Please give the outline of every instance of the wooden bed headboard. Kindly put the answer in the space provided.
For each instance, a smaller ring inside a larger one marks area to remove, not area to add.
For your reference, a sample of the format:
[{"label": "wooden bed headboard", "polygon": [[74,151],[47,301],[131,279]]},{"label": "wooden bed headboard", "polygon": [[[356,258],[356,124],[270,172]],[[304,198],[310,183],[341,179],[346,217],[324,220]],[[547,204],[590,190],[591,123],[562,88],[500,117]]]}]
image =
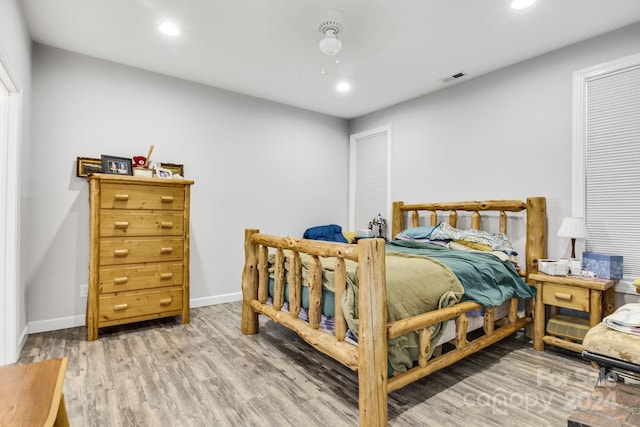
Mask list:
[{"label": "wooden bed headboard", "polygon": [[499,212],[499,231],[507,235],[507,212],[517,212],[526,211],[526,236],[525,252],[526,274],[537,271],[537,260],[547,258],[546,209],[546,197],[529,197],[525,202],[518,200],[499,200],[438,203],[405,204],[401,201],[393,202],[392,223],[392,238],[405,229],[405,212],[411,212],[411,227],[419,227],[420,212],[427,212],[431,214],[429,220],[431,225],[437,225],[439,212],[444,213],[449,212],[449,224],[457,228],[458,212],[471,212],[471,229],[481,229],[482,217],[480,212]]}]

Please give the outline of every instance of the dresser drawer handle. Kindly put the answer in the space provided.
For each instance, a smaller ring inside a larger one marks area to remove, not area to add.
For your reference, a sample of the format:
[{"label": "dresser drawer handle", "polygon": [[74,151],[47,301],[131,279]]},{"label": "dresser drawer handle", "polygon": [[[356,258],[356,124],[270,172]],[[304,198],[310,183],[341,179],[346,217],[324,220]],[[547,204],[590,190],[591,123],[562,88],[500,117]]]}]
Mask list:
[{"label": "dresser drawer handle", "polygon": [[558,292],[556,292],[555,295],[556,299],[560,300],[571,301],[572,299],[572,295],[570,294]]},{"label": "dresser drawer handle", "polygon": [[174,252],[172,247],[162,247],[160,250],[161,254],[166,254]]},{"label": "dresser drawer handle", "polygon": [[161,196],[161,200],[163,203],[168,202],[172,202],[174,200],[173,196]]},{"label": "dresser drawer handle", "polygon": [[173,273],[169,272],[170,273],[161,273],[160,276],[161,279],[171,279],[173,277]]},{"label": "dresser drawer handle", "polygon": [[126,276],[122,277],[115,277],[113,280],[114,283],[117,284],[124,284],[128,282],[128,277]]},{"label": "dresser drawer handle", "polygon": [[118,250],[114,250],[114,255],[119,257],[126,256],[128,255],[129,251],[128,249],[116,249]]},{"label": "dresser drawer handle", "polygon": [[168,221],[164,222],[161,222],[161,228],[173,228],[173,222],[169,222]]},{"label": "dresser drawer handle", "polygon": [[126,201],[129,199],[129,195],[127,194],[115,194],[115,197],[114,197],[116,201]]},{"label": "dresser drawer handle", "polygon": [[123,311],[128,309],[128,304],[126,303],[122,304],[115,304],[113,307],[114,311]]},{"label": "dresser drawer handle", "polygon": [[115,223],[115,227],[120,229],[124,229],[128,228],[129,222],[127,221],[116,221]]},{"label": "dresser drawer handle", "polygon": [[160,305],[166,306],[167,305],[171,304],[171,303],[173,299],[172,297],[168,297],[170,298],[166,298],[160,299]]}]

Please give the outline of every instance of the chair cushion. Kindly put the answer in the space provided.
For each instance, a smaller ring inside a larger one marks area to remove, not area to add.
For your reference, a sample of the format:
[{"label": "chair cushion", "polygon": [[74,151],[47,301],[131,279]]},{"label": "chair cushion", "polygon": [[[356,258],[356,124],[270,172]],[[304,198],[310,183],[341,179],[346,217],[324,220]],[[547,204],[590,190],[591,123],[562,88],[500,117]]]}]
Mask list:
[{"label": "chair cushion", "polygon": [[583,344],[584,350],[597,354],[621,360],[640,365],[640,336],[638,336],[614,330],[608,327],[604,323],[600,323],[588,331],[584,339]]}]

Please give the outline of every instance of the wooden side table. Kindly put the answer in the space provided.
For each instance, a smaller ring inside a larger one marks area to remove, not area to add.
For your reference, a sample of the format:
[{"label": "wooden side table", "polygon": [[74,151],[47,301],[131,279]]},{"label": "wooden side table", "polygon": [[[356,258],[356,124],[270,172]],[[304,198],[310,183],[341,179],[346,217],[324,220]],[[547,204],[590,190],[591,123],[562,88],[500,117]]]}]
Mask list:
[{"label": "wooden side table", "polygon": [[536,289],[534,317],[533,346],[535,350],[543,351],[545,343],[581,353],[583,349],[581,344],[545,334],[546,321],[545,314],[545,306],[550,305],[550,317],[556,316],[559,307],[588,312],[590,328],[601,322],[603,316],[611,314],[615,309],[615,293],[614,289],[615,281],[607,279],[590,279],[577,276],[554,276],[541,273],[534,273],[529,275],[530,282],[534,282]]},{"label": "wooden side table", "polygon": [[67,357],[60,359],[50,360],[28,364],[4,367],[0,368],[0,426],[55,426],[68,427],[69,425],[62,389],[67,365]]}]

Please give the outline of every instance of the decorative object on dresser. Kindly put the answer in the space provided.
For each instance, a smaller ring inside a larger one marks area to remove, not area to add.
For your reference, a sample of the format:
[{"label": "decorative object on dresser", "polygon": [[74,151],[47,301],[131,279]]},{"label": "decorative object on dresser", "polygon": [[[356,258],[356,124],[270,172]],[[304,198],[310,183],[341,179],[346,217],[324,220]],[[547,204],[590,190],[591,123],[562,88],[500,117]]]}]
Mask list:
[{"label": "decorative object on dresser", "polygon": [[117,175],[95,174],[88,177],[90,210],[90,250],[89,283],[86,320],[89,341],[98,339],[98,328],[163,317],[181,315],[183,323],[189,323],[189,222],[190,188],[194,181],[147,178]]},{"label": "decorative object on dresser", "polygon": [[159,178],[167,179],[168,178],[172,178],[172,174],[171,170],[165,168],[159,167],[155,169],[155,176]]},{"label": "decorative object on dresser", "polygon": [[110,156],[106,155],[101,155],[102,165],[102,172],[106,174],[129,175],[133,175],[132,168],[132,161],[130,158]]},{"label": "decorative object on dresser", "polygon": [[[541,273],[529,274],[529,279],[536,287],[534,315],[534,330],[533,345],[535,350],[543,351],[545,343],[580,353],[583,351],[583,346],[578,341],[582,341],[583,333],[587,330],[584,326],[592,327],[601,322],[603,315],[606,316],[613,312],[615,305],[615,295],[614,286],[616,282],[608,279],[567,276],[554,276]],[[589,313],[589,320],[587,325],[580,319],[558,314],[558,307],[581,311]],[[545,313],[545,305],[550,305],[549,316],[552,326],[547,328]],[[544,334],[546,326],[548,335]],[[568,326],[573,322],[573,327]]]},{"label": "decorative object on dresser", "polygon": [[168,163],[160,163],[161,168],[169,170],[173,176],[179,175],[180,177],[184,177],[184,167],[182,164]]},{"label": "decorative object on dresser", "polygon": [[77,157],[77,177],[86,177],[94,173],[102,173],[102,163],[101,159],[93,158],[81,157]]}]

